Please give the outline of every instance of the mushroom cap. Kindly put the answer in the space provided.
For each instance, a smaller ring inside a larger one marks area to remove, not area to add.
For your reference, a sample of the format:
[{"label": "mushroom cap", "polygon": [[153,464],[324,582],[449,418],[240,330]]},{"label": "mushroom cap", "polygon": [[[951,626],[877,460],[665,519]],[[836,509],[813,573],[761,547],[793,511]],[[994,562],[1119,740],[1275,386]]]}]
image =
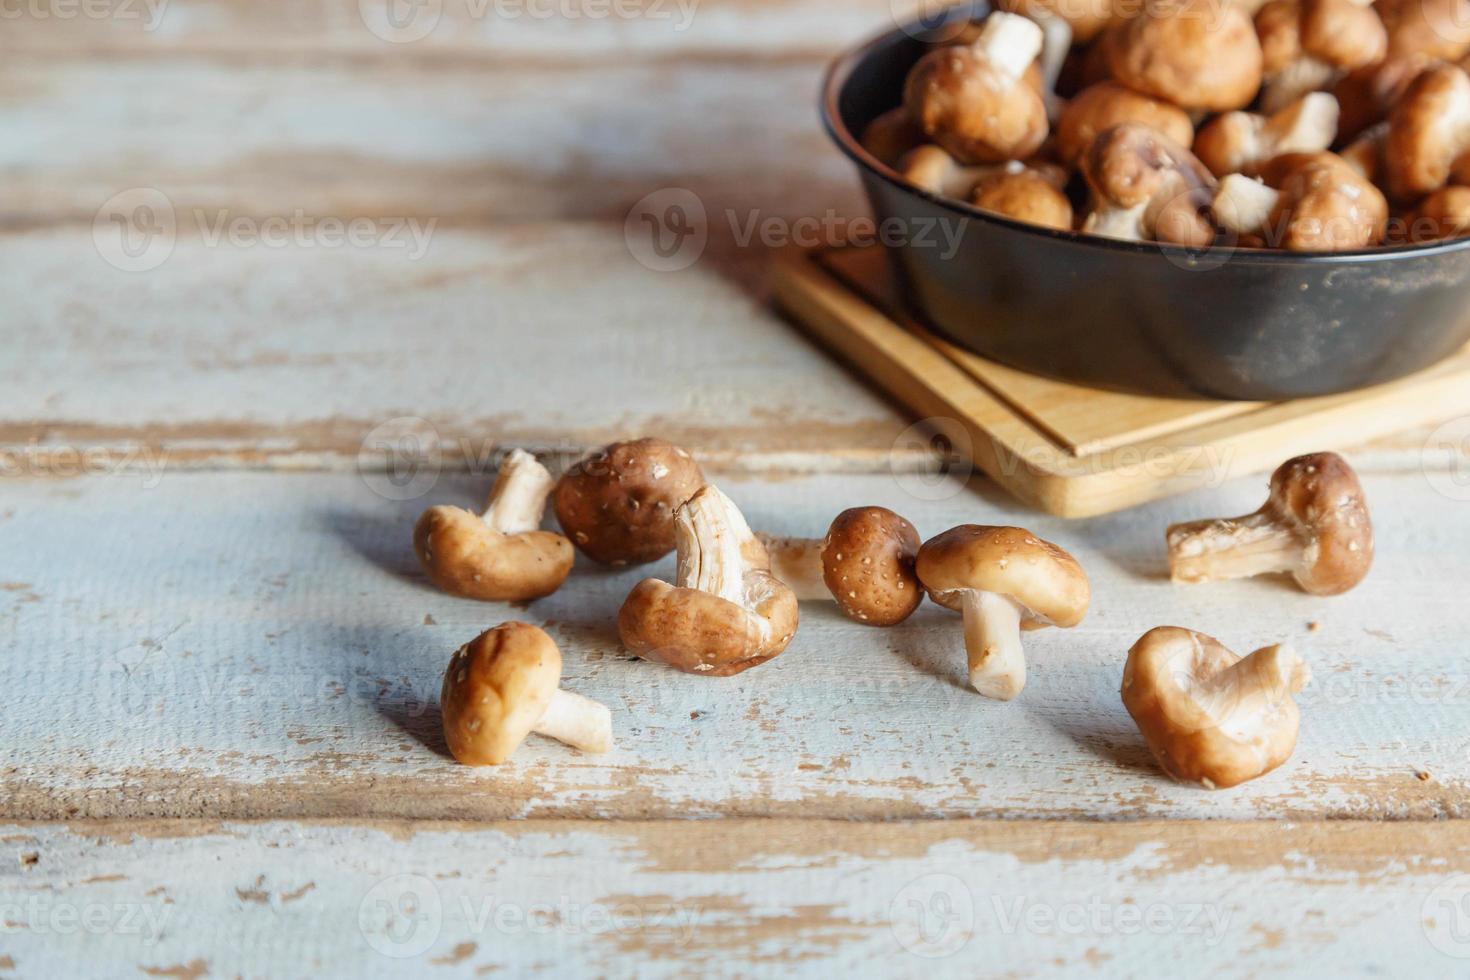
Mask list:
[{"label": "mushroom cap", "polygon": [[575,556],[569,540],[555,532],[540,530],[505,535],[489,526],[479,514],[457,507],[441,505],[428,508],[417,521],[413,536],[415,552],[434,585],[453,595],[485,601],[528,601],[550,595],[566,580]]},{"label": "mushroom cap", "polygon": [[881,114],[866,126],[861,137],[861,145],[880,162],[889,167],[896,167],[903,156],[924,142],[924,134],[910,118],[902,106]]},{"label": "mushroom cap", "polygon": [[981,178],[972,192],[971,203],[978,208],[1039,226],[1063,230],[1071,229],[1073,222],[1073,212],[1070,201],[1051,179],[1036,170],[1023,167],[1015,170],[996,173]]},{"label": "mushroom cap", "polygon": [[1302,52],[1339,70],[1348,70],[1379,62],[1387,52],[1387,33],[1379,16],[1371,5],[1362,5],[1350,0],[1300,0],[1299,36]]},{"label": "mushroom cap", "polygon": [[1470,53],[1470,0],[1379,0],[1374,5],[1387,30],[1389,58],[1415,54],[1433,60],[1456,61]]},{"label": "mushroom cap", "polygon": [[1266,234],[1275,246],[1294,251],[1337,251],[1360,248],[1379,243],[1384,237],[1389,208],[1383,194],[1354,166],[1335,154],[1324,152],[1279,154],[1260,169],[1263,181],[1280,192]]},{"label": "mushroom cap", "polygon": [[681,588],[650,577],[635,585],[619,611],[618,628],[623,644],[637,656],[687,672],[712,676],[730,676],[763,663],[781,653],[793,638],[799,619],[798,601],[791,589],[764,570],[746,572],[744,589],[750,608],[697,589]]},{"label": "mushroom cap", "polygon": [[579,461],[558,482],[551,496],[557,519],[575,545],[595,561],[616,566],[644,564],[659,559],[675,548],[673,512],[706,482],[701,469],[688,452],[658,437],[613,443]]},{"label": "mushroom cap", "polygon": [[1406,240],[1412,243],[1417,243],[1461,237],[1470,232],[1470,186],[1447,186],[1429,195],[1405,220]]},{"label": "mushroom cap", "polygon": [[1228,725],[1227,716],[1235,706],[1228,691],[1209,687],[1208,680],[1243,659],[1212,637],[1179,627],[1158,627],[1145,634],[1130,650],[1123,675],[1120,697],[1162,768],[1175,779],[1214,788],[1227,788],[1269,772],[1287,759],[1295,747],[1299,725],[1299,710],[1288,693],[1271,699],[1248,732]]},{"label": "mushroom cap", "polygon": [[1090,86],[1078,93],[1063,110],[1057,124],[1055,138],[1057,156],[1068,166],[1076,166],[1099,134],[1117,125],[1130,122],[1143,124],[1161,133],[1182,147],[1190,146],[1194,138],[1194,127],[1188,114],[1172,103],[1135,92],[1115,82],[1105,81]]},{"label": "mushroom cap", "polygon": [[1356,474],[1342,457],[1329,451],[1296,457],[1282,464],[1271,477],[1270,496],[1264,508],[1272,518],[1294,530],[1306,548],[1301,566],[1292,574],[1305,591],[1318,595],[1333,595],[1346,592],[1361,582],[1368,572],[1374,556],[1374,535],[1366,499]]},{"label": "mushroom cap", "polygon": [[1079,563],[1067,552],[1021,528],[961,524],[932,538],[920,548],[916,561],[916,573],[933,601],[950,609],[960,609],[963,591],[978,590],[1007,596],[1023,608],[1022,628],[1038,629],[1050,626],[1073,627],[1083,619],[1090,603],[1090,585]]},{"label": "mushroom cap", "polygon": [[834,519],[824,539],[821,552],[824,582],[843,613],[851,618],[873,626],[892,626],[904,620],[921,604],[924,592],[914,570],[915,560],[921,541],[913,525],[895,512],[882,507],[868,506],[845,510]]},{"label": "mushroom cap", "polygon": [[1104,30],[1116,17],[1113,0],[997,0],[995,6],[1001,10],[1030,17],[1033,21],[1049,16],[1057,17],[1067,22],[1072,32],[1074,44],[1087,44]]},{"label": "mushroom cap", "polygon": [[445,672],[441,694],[443,728],[449,749],[457,760],[468,765],[495,765],[508,759],[545,714],[560,683],[562,661],[559,649],[550,636],[538,627],[519,622],[508,622],[484,632],[454,653]]},{"label": "mushroom cap", "polygon": [[905,84],[904,107],[926,135],[963,163],[994,163],[1031,156],[1047,137],[1048,123],[1044,101],[1039,91],[1024,79],[1017,79],[996,67],[971,47],[949,46],[930,51],[911,68]]},{"label": "mushroom cap", "polygon": [[1442,65],[1426,70],[1416,77],[1392,111],[1384,156],[1388,189],[1393,196],[1407,202],[1423,196],[1443,186],[1449,178],[1455,159],[1466,150],[1470,137],[1470,76],[1454,65]]},{"label": "mushroom cap", "polygon": [[1262,71],[1262,50],[1250,17],[1238,4],[1203,0],[1167,0],[1148,5],[1141,15],[1128,20],[1107,36],[1107,55],[1111,75],[1125,86],[1191,110],[1220,111],[1244,107],[1251,102],[1260,86]]},{"label": "mushroom cap", "polygon": [[1159,132],[1139,123],[1125,123],[1099,134],[1081,163],[1082,174],[1097,201],[1112,207],[1128,209],[1148,204],[1154,235],[1159,240],[1197,246],[1213,243],[1216,230],[1206,217],[1216,182],[1214,176],[1194,155]]}]

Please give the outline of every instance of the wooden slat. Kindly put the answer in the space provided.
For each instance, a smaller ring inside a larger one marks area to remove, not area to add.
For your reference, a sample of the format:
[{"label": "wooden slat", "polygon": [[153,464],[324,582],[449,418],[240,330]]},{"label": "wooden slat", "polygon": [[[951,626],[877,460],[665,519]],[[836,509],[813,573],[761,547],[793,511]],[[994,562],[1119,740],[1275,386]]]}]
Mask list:
[{"label": "wooden slat", "polygon": [[0,869],[6,918],[0,964],[27,977],[141,972],[166,977],[301,974],[339,976],[830,976],[842,974],[925,977],[1155,975],[1207,969],[1224,976],[1449,975],[1470,954],[1463,901],[1470,888],[1470,829],[1463,824],[1113,824],[960,822],[862,825],[843,821],[741,821],[684,823],[342,824],[89,823],[0,827],[12,856]]},{"label": "wooden slat", "polygon": [[[557,595],[524,609],[452,599],[426,587],[408,546],[412,521],[427,502],[475,503],[491,479],[443,476],[422,499],[386,500],[355,475],[164,472],[154,481],[142,473],[71,480],[7,481],[0,522],[0,627],[13,654],[0,661],[0,684],[8,691],[0,811],[14,818],[178,816],[243,817],[698,817],[711,815],[870,817],[1436,817],[1465,815],[1470,798],[1470,684],[1461,647],[1470,627],[1462,503],[1440,496],[1420,474],[1367,478],[1381,545],[1370,581],[1343,600],[1316,599],[1269,581],[1186,588],[1163,582],[1162,530],[1171,520],[1252,510],[1264,495],[1257,480],[1104,519],[1067,523],[1028,514],[994,494],[906,475],[720,480],[756,525],[776,533],[819,533],[838,508],[876,502],[906,514],[927,536],[960,522],[1021,523],[1074,551],[1093,579],[1095,606],[1081,628],[1028,635],[1031,675],[1021,700],[992,703],[965,688],[959,618],[931,604],[894,630],[867,629],[811,604],[792,648],[772,663],[727,680],[694,677],[626,657],[612,628],[618,606],[641,573],[580,568]],[[1282,640],[1298,644],[1314,666],[1300,746],[1287,767],[1237,790],[1210,794],[1161,779],[1116,695],[1125,651],[1143,631],[1159,624],[1190,625],[1243,650]],[[448,654],[483,629],[508,618],[544,624],[564,647],[567,686],[611,705],[618,743],[609,756],[583,756],[537,738],[501,770],[469,770],[445,758],[435,703]],[[670,576],[671,558],[647,571]]]}]

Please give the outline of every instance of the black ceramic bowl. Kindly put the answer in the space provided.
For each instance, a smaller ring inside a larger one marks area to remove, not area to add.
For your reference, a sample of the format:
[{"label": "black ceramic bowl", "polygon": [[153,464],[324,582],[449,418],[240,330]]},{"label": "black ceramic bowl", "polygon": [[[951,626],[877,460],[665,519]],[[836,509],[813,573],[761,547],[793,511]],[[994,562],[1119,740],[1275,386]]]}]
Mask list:
[{"label": "black ceramic bowl", "polygon": [[[1470,342],[1470,240],[1346,253],[1295,253],[1219,246],[1205,250],[1120,241],[1023,224],[915,189],[861,147],[858,138],[870,121],[899,103],[906,74],[942,23],[910,24],[875,39],[835,61],[825,80],[822,104],[824,123],[839,146],[856,164],[880,227],[903,228],[886,250],[911,308],[932,327],[979,354],[1026,370],[1100,387],[1154,394],[1276,400],[1352,390],[1388,381],[1430,366]],[[983,14],[972,2],[961,6],[955,17]],[[953,247],[935,229],[951,233]]]}]

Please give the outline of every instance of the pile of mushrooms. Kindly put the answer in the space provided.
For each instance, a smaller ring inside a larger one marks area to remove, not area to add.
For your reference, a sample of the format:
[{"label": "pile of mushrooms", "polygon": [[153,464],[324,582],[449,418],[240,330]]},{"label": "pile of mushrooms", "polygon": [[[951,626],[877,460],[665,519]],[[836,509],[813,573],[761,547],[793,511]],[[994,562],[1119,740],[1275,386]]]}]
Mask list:
[{"label": "pile of mushrooms", "polygon": [[[841,615],[870,627],[893,627],[911,617],[927,596],[937,605],[960,613],[970,686],[987,698],[1008,702],[1021,694],[1028,674],[1022,632],[1078,626],[1093,601],[1088,577],[1075,556],[1023,528],[962,523],[924,541],[911,522],[885,507],[860,505],[837,513],[821,537],[780,537],[754,531],[734,501],[711,482],[688,452],[659,439],[614,443],[583,458],[557,479],[529,453],[518,449],[505,456],[484,514],[441,505],[427,509],[414,529],[414,547],[431,582],[450,594],[483,601],[526,601],[551,594],[567,579],[576,549],[602,566],[649,564],[675,552],[672,582],[652,575],[632,586],[615,620],[624,649],[642,659],[698,676],[727,678],[781,656],[796,639],[802,601],[834,603]],[[1279,643],[1239,658],[1217,640],[1186,628],[1151,628],[1128,652],[1121,699],[1166,773],[1209,789],[1236,785],[1281,765],[1294,748],[1300,716],[1292,699],[1311,674],[1297,653]],[[1168,558],[1176,582],[1194,583],[1271,574],[1288,576],[1309,594],[1338,595],[1361,583],[1373,560],[1373,530],[1362,488],[1348,464],[1336,454],[1319,453],[1288,460],[1272,475],[1267,503],[1249,516],[1178,523],[1166,531]],[[508,621],[454,651],[444,677],[442,702],[445,738],[455,759],[471,766],[506,761],[530,733],[538,733],[591,753],[612,748],[612,715],[604,705],[560,688],[562,657],[552,637],[536,626]],[[539,528],[549,501],[566,535]],[[1147,139],[1125,124],[1102,134],[1112,140]],[[1165,212],[1155,222],[1184,221]]]},{"label": "pile of mushrooms", "polygon": [[908,73],[898,106],[876,118],[862,135],[862,144],[877,160],[925,191],[1027,224],[1112,238],[1173,244],[1329,252],[1423,243],[1470,234],[1470,34],[1470,0],[1267,0],[1166,0],[1142,5],[1110,0],[1004,0],[991,15],[933,44]]}]

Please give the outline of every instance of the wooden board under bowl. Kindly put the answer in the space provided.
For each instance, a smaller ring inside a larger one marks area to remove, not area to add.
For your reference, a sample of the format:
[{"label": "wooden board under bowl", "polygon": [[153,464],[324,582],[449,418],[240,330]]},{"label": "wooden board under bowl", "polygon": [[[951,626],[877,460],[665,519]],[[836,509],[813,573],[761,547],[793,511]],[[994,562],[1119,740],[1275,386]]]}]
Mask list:
[{"label": "wooden board under bowl", "polygon": [[1294,454],[1355,445],[1396,431],[1470,412],[1470,348],[1410,378],[1356,392],[1276,403],[1154,397],[1096,389],[1038,376],[983,359],[926,330],[903,312],[881,249],[857,246],[811,251],[791,249],[778,260],[773,284],[778,303],[813,336],[938,429],[959,427],[964,437],[949,441],[990,477],[1021,499],[1062,517],[1081,517],[1107,513],[1230,478],[1270,470]]}]

